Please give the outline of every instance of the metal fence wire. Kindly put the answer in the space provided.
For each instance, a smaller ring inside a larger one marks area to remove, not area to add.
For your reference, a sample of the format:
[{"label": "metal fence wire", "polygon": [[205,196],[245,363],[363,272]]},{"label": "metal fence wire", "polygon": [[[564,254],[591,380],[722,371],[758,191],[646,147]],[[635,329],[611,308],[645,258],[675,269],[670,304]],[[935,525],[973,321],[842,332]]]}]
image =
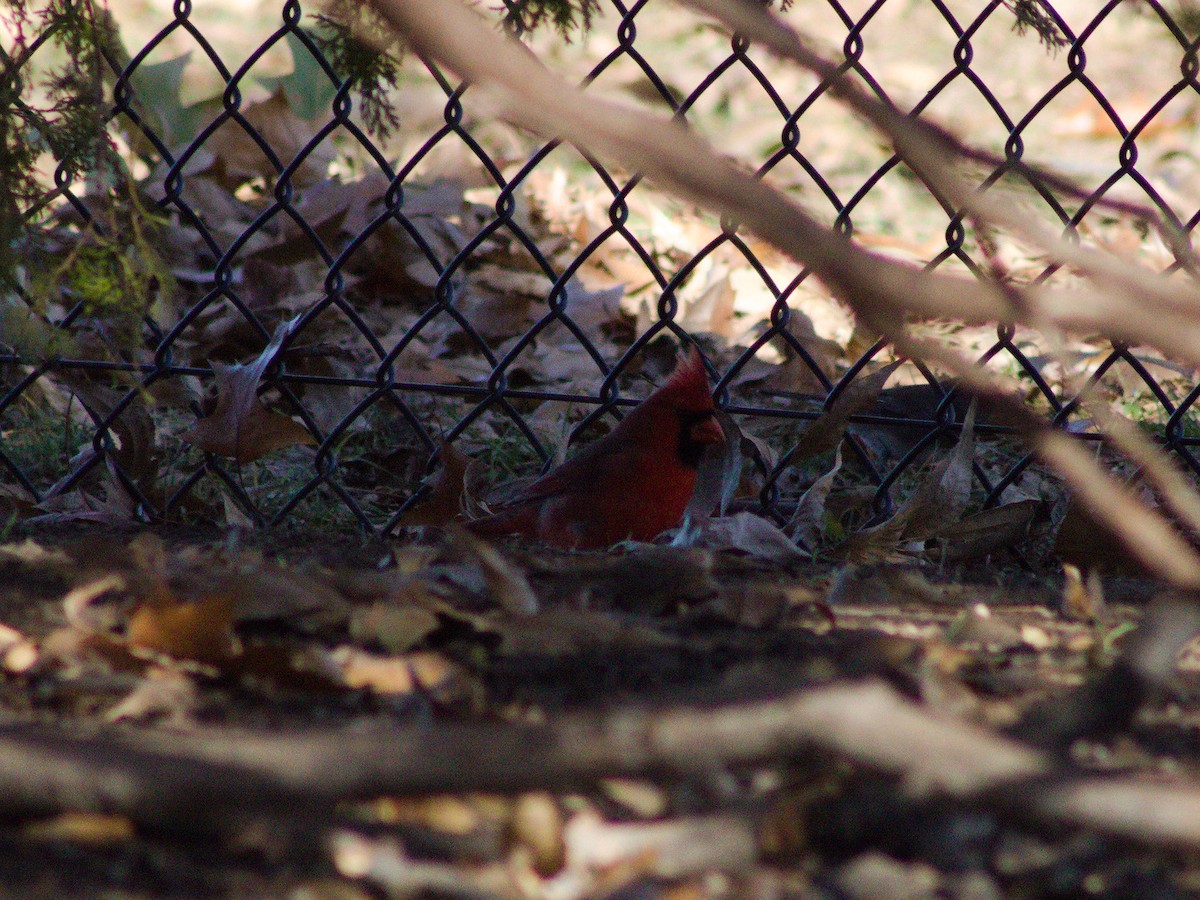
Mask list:
[{"label": "metal fence wire", "polygon": [[[408,54],[389,89],[398,117],[390,137],[368,127],[359,96],[325,55],[299,2],[261,16],[261,33],[241,12],[211,19],[212,6],[180,0],[115,15],[129,55],[107,58],[103,125],[123,166],[100,173],[58,157],[45,196],[26,206],[17,281],[0,334],[0,462],[7,504],[39,504],[40,514],[67,518],[181,518],[394,529],[447,442],[503,478],[548,463],[570,439],[586,440],[668,372],[678,339],[696,339],[711,364],[719,403],[744,431],[749,505],[781,520],[828,461],[790,455],[802,426],[890,356],[799,267],[749,236],[659,193],[635,176],[493,121],[484,98],[430,61]],[[1169,252],[1131,222],[1096,205],[1106,195],[1137,199],[1190,235],[1200,217],[1198,40],[1185,10],[1151,0],[1030,4],[1044,15],[1042,34],[1021,24],[1009,2],[798,0],[785,15],[822,44],[842,71],[877,95],[943,123],[1007,161],[977,180],[1017,196],[1033,217],[1183,278]],[[989,270],[977,238],[809,73],[792,70],[663,0],[606,0],[590,31],[569,42],[541,30],[521,37],[589,90],[674,114],[827,220],[877,249],[936,267]],[[1141,349],[1083,340],[1055,348],[1010,327],[955,334],[976,357],[1019,378],[1051,420],[1095,438],[1072,399],[1086,382],[1125,406],[1196,472],[1191,411],[1200,390],[1192,373]],[[968,405],[931,369],[911,360],[853,421],[846,478],[877,516],[896,503],[930,449],[954,441]],[[975,470],[980,505],[1045,491],[1027,453],[982,417]],[[26,103],[37,104],[37,68],[56,64],[52,27],[5,62]],[[994,248],[1013,277],[1030,282],[1070,276],[1012,246]],[[1083,202],[1010,168],[1017,161],[1047,164],[1093,192]],[[238,403],[246,414],[232,448],[219,419]]]}]

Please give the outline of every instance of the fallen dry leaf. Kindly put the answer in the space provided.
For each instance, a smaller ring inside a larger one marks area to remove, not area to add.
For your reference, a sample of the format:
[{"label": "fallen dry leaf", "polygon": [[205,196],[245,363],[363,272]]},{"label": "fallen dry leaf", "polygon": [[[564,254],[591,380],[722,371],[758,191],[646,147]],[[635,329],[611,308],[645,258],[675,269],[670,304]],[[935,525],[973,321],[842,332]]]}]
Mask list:
[{"label": "fallen dry leaf", "polygon": [[743,459],[741,449],[743,435],[733,417],[723,411],[717,411],[716,416],[726,438],[723,442],[706,446],[702,454],[693,495],[685,511],[685,517],[693,520],[707,518],[716,510],[718,515],[724,515],[740,485]]},{"label": "fallen dry leaf", "polygon": [[856,378],[839,394],[821,416],[809,424],[800,435],[795,446],[787,455],[787,460],[793,462],[820,455],[836,448],[843,438],[851,416],[874,403],[890,377],[905,360],[900,358],[884,366],[868,376]]},{"label": "fallen dry leaf", "polygon": [[355,611],[349,623],[351,636],[360,641],[376,643],[392,653],[403,653],[413,648],[440,627],[440,620],[432,609],[413,603],[399,604],[394,600],[390,599]]},{"label": "fallen dry leaf", "polygon": [[195,681],[184,672],[167,666],[154,666],[147,669],[135,689],[105,713],[105,720],[109,722],[128,721],[138,722],[159,719],[175,727],[190,724],[192,713],[201,700]]},{"label": "fallen dry leaf", "polygon": [[453,539],[456,545],[466,552],[485,579],[487,593],[500,608],[514,615],[527,616],[537,614],[540,605],[538,599],[521,570],[511,563],[493,546],[460,526],[452,528]]},{"label": "fallen dry leaf", "polygon": [[207,452],[233,458],[243,464],[251,462],[277,449],[297,443],[315,445],[316,441],[306,428],[289,418],[269,410],[259,400],[257,390],[262,374],[273,361],[284,341],[297,327],[300,320],[296,317],[280,326],[268,345],[253,363],[229,365],[213,364],[218,390],[216,408],[182,435],[182,439]]},{"label": "fallen dry leaf", "polygon": [[831,469],[815,480],[800,498],[795,511],[788,524],[792,539],[801,543],[812,552],[821,542],[825,533],[826,503],[834,482],[842,466],[841,445],[836,450],[834,463]]},{"label": "fallen dry leaf", "polygon": [[62,813],[52,818],[33,821],[23,827],[22,834],[27,840],[57,842],[61,841],[94,846],[106,846],[120,844],[132,841],[136,832],[133,824],[127,816],[85,811]]},{"label": "fallen dry leaf", "polygon": [[406,511],[397,521],[397,526],[408,527],[427,525],[443,525],[460,519],[463,509],[463,499],[468,469],[472,461],[451,444],[443,443],[437,453],[440,467],[429,483],[430,490],[425,500]]},{"label": "fallen dry leaf", "polygon": [[1104,595],[1103,586],[1097,570],[1091,570],[1085,578],[1078,567],[1070,563],[1063,563],[1064,578],[1062,608],[1070,617],[1087,622],[1093,622],[1098,619],[1104,608]]},{"label": "fallen dry leaf", "polygon": [[892,517],[879,524],[855,533],[843,546],[848,561],[859,563],[881,562],[889,559],[900,545],[907,542],[922,542],[937,535],[943,530],[960,522],[970,499],[974,445],[975,403],[967,411],[960,437],[953,450],[937,462]]},{"label": "fallen dry leaf", "polygon": [[758,558],[784,563],[795,562],[807,558],[778,526],[763,517],[744,511],[731,516],[706,520],[691,528],[682,529],[671,543],[675,547],[700,547],[716,550],[736,550]]},{"label": "fallen dry leaf", "polygon": [[236,597],[224,593],[212,595],[197,601],[179,601],[163,598],[143,604],[131,616],[125,637],[130,647],[162,654],[177,659],[184,659],[217,666],[229,663],[239,652],[239,645],[233,630]]},{"label": "fallen dry leaf", "polygon": [[907,522],[903,535],[904,540],[921,541],[937,535],[943,529],[959,522],[964,514],[970,499],[975,442],[974,433],[976,405],[973,401],[966,414],[959,439],[953,450],[936,464],[917,490],[906,500]]},{"label": "fallen dry leaf", "polygon": [[1028,535],[1030,528],[1043,504],[1040,500],[1026,499],[979,511],[967,516],[960,521],[941,528],[935,538],[927,543],[927,554],[930,558],[943,562],[977,559],[1018,544]]}]

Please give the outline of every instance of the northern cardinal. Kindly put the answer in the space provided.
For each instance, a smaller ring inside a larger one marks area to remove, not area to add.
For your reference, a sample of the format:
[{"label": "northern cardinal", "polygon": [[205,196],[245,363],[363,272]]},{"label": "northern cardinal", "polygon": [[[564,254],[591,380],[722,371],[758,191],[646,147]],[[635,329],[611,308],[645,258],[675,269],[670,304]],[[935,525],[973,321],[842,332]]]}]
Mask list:
[{"label": "northern cardinal", "polygon": [[482,536],[522,535],[565,548],[603,548],[627,539],[646,541],[679,524],[694,491],[699,462],[706,445],[724,442],[725,436],[717,419],[700,353],[694,349],[678,365],[668,381],[632,410],[610,433],[590,445],[504,503],[494,514],[467,522],[467,528]]}]

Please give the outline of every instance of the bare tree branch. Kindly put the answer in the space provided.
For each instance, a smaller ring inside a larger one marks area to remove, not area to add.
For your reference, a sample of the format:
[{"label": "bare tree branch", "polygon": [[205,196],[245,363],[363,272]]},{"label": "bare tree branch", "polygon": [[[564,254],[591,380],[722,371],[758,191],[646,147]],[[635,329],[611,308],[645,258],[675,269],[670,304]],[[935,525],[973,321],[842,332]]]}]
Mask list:
[{"label": "bare tree branch", "polygon": [[813,747],[835,752],[872,769],[902,777],[910,791],[973,800],[1046,823],[1081,826],[1153,845],[1200,847],[1200,784],[1056,775],[1049,756],[983,728],[933,714],[876,681],[814,688],[777,699],[711,708],[625,709],[605,714],[571,714],[543,726],[500,725],[490,722],[463,722],[362,733],[261,734],[229,730],[190,735],[155,732],[85,737],[50,728],[10,725],[0,728],[0,812],[17,817],[80,809],[124,813],[143,826],[180,833],[229,833],[259,820],[316,826],[337,802],[381,796],[476,791],[564,790],[610,776],[707,777],[715,767],[779,761]]}]

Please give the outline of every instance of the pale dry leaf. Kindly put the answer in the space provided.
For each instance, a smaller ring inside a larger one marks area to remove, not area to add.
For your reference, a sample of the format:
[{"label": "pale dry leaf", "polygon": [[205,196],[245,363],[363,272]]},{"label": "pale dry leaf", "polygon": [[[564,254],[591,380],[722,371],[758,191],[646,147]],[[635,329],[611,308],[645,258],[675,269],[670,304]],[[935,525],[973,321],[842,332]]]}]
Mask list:
[{"label": "pale dry leaf", "polygon": [[227,491],[222,491],[220,495],[223,515],[223,524],[226,529],[240,529],[244,531],[252,531],[256,528],[253,518],[246,513],[236,498]]},{"label": "pale dry leaf", "polygon": [[796,509],[787,526],[794,541],[798,541],[811,550],[815,550],[823,540],[825,532],[826,502],[834,482],[842,467],[841,444],[835,452],[835,459],[832,467],[812,483],[798,501]]},{"label": "pale dry leaf", "polygon": [[440,621],[436,613],[427,607],[410,603],[399,605],[393,600],[377,603],[365,609],[356,609],[350,620],[350,633],[356,640],[377,643],[392,653],[402,653],[411,650],[440,627]]},{"label": "pale dry leaf", "polygon": [[566,287],[567,302],[566,313],[585,333],[595,335],[602,333],[603,327],[611,325],[623,317],[621,306],[625,291],[624,285],[620,284],[607,288],[589,290],[579,279],[572,277]]},{"label": "pale dry leaf", "polygon": [[194,570],[188,574],[199,582],[192,582],[198,593],[212,593],[215,589],[234,597],[234,622],[287,622],[293,627],[301,627],[310,631],[320,627],[341,627],[350,615],[349,606],[337,587],[337,575],[319,568],[303,566],[291,568],[258,558],[256,554],[248,553],[245,558],[235,557],[229,561],[229,569],[226,573],[215,572],[205,583],[202,573]]},{"label": "pale dry leaf", "polygon": [[418,685],[408,659],[402,656],[382,656],[349,646],[340,646],[329,653],[330,660],[339,671],[347,686],[354,689],[368,689],[379,695],[398,695],[411,693]]},{"label": "pale dry leaf", "polygon": [[37,662],[38,654],[37,645],[18,630],[7,625],[0,624],[0,658],[2,658],[4,670],[14,673],[26,672]]},{"label": "pale dry leaf", "polygon": [[471,562],[477,567],[485,582],[487,593],[496,604],[510,614],[521,616],[532,616],[538,612],[540,605],[537,597],[523,573],[490,544],[457,525],[451,528],[454,542],[466,552]]},{"label": "pale dry leaf", "polygon": [[191,723],[193,713],[199,704],[200,697],[194,680],[179,669],[154,666],[146,671],[133,691],[106,712],[104,717],[107,722],[163,720],[173,727]]},{"label": "pale dry leaf", "polygon": [[457,863],[429,862],[410,857],[397,839],[391,837],[369,838],[356,831],[343,830],[333,834],[330,840],[330,855],[339,873],[348,878],[361,879],[381,887],[387,895],[395,897],[436,895],[475,898],[488,898],[520,895],[506,870],[500,867],[467,868]]},{"label": "pale dry leaf", "polygon": [[1063,563],[1064,578],[1062,608],[1071,617],[1078,620],[1092,622],[1098,619],[1104,608],[1104,593],[1102,583],[1097,572],[1093,570],[1085,577],[1078,567],[1070,563]]},{"label": "pale dry leaf", "polygon": [[766,519],[749,512],[743,511],[730,516],[703,521],[693,528],[681,530],[671,544],[677,547],[700,547],[715,550],[736,550],[758,558],[784,563],[795,562],[807,558],[778,526]]},{"label": "pale dry leaf", "polygon": [[970,500],[975,443],[974,432],[976,402],[972,401],[965,416],[960,437],[953,450],[936,464],[918,488],[905,503],[905,507],[913,507],[908,513],[902,540],[923,541],[938,534],[942,529],[957,523],[962,519]]},{"label": "pale dry leaf", "polygon": [[[824,384],[814,372],[809,362],[787,341],[778,337],[774,343],[783,350],[785,358],[781,364],[770,371],[762,382],[763,390],[790,393],[801,393],[824,392]],[[800,310],[791,309],[787,329],[789,336],[806,352],[818,371],[830,380],[834,380],[837,360],[841,359],[846,352],[837,342],[820,336],[817,332],[812,319]]]},{"label": "pale dry leaf", "polygon": [[646,823],[606,823],[597,813],[586,810],[572,817],[565,828],[568,867],[601,872],[619,866],[632,866],[648,875],[671,879],[713,870],[737,871],[750,867],[757,858],[755,828],[749,818],[733,815],[717,815],[709,817],[679,817],[662,822]]},{"label": "pale dry leaf", "polygon": [[487,691],[478,676],[461,663],[440,652],[426,650],[408,654],[408,663],[418,685],[424,694],[442,706],[465,706],[477,712],[482,712]]},{"label": "pale dry leaf", "polygon": [[649,626],[622,620],[607,613],[592,610],[551,608],[532,618],[489,620],[479,617],[462,617],[478,629],[499,635],[501,641],[495,652],[503,656],[520,657],[534,654],[545,657],[561,656],[567,657],[599,652],[610,648],[617,651],[669,652],[679,647],[679,641]]},{"label": "pale dry leaf", "polygon": [[740,485],[742,470],[742,459],[741,446],[743,435],[733,417],[723,411],[717,411],[715,415],[726,438],[722,443],[706,446],[702,454],[693,495],[685,510],[685,520],[696,521],[709,517],[716,509],[718,516],[725,514]]},{"label": "pale dry leaf", "polygon": [[61,814],[48,819],[40,819],[25,824],[21,829],[21,836],[27,840],[90,846],[95,847],[109,847],[124,844],[136,838],[136,827],[128,817],[121,815],[87,811],[74,811]]},{"label": "pale dry leaf", "polygon": [[105,594],[125,591],[128,586],[127,580],[121,574],[111,573],[86,582],[72,589],[63,597],[64,614],[67,622],[77,628],[88,631],[97,629],[97,623],[88,616],[89,609],[94,601]]},{"label": "pale dry leaf", "polygon": [[66,565],[70,565],[74,563],[69,555],[59,548],[46,548],[29,537],[19,543],[12,543],[0,545],[0,559],[15,561],[30,567],[43,566],[56,568]]},{"label": "pale dry leaf", "polygon": [[535,872],[544,877],[548,877],[561,870],[566,862],[566,847],[563,816],[558,802],[554,795],[542,792],[522,794],[513,804],[510,829],[515,842],[529,856],[529,863]]},{"label": "pale dry leaf", "polygon": [[681,325],[691,334],[711,334],[728,342],[732,340],[735,320],[735,305],[736,293],[732,285],[728,266],[720,265],[710,270],[708,283],[699,297],[685,304],[680,317]]}]

